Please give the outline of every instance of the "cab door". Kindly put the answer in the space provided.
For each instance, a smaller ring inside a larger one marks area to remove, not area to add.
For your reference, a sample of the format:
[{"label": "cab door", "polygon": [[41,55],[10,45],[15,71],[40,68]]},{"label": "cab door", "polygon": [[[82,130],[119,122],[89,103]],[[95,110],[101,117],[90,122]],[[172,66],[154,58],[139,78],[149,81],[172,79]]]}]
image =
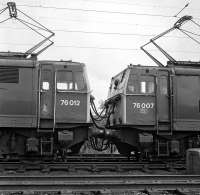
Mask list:
[{"label": "cab door", "polygon": [[52,65],[47,65],[42,64],[41,66],[40,64],[40,97],[39,101],[40,99],[39,105],[40,103],[40,119],[44,121],[45,119],[48,120],[53,120],[54,111],[53,113],[54,107],[54,86],[54,69]]},{"label": "cab door", "polygon": [[67,123],[71,124],[76,123],[86,123],[87,121],[87,116],[89,101],[85,79],[82,71],[70,69],[66,69],[61,66],[60,67],[56,67],[56,90],[55,97],[56,101],[55,106],[55,123]]},{"label": "cab door", "polygon": [[156,98],[157,96],[157,122],[156,120],[157,128],[157,134],[162,133],[167,133],[171,134],[172,132],[173,127],[172,126],[172,118],[171,120],[172,114],[171,116],[172,110],[172,98],[173,98],[171,94],[172,90],[170,87],[171,86],[170,82],[173,82],[169,80],[172,79],[168,70],[159,70],[158,75],[157,93]]},{"label": "cab door", "polygon": [[170,110],[169,103],[170,97],[169,78],[169,72],[166,70],[159,70],[158,77],[158,81],[157,96],[158,106],[158,121],[161,122],[169,122],[169,116]]},{"label": "cab door", "polygon": [[[128,87],[128,92],[126,102],[127,106],[126,107],[126,119],[128,124],[141,125],[154,125],[155,123],[155,84],[156,78],[154,75],[146,74],[141,74],[139,71],[139,74],[133,74],[129,76]],[[130,90],[130,89],[135,89],[131,91]]]}]

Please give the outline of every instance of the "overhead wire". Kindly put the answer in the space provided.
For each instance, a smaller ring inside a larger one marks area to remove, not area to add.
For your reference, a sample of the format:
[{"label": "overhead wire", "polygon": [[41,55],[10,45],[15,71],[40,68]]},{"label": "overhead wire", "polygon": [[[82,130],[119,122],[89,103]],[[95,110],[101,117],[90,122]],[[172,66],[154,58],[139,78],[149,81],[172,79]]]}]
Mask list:
[{"label": "overhead wire", "polygon": [[[171,15],[157,14],[144,13],[128,12],[113,11],[103,10],[89,9],[77,8],[61,7],[52,6],[38,5],[21,4],[16,5],[20,7],[28,7],[33,8],[33,7],[37,8],[50,9],[62,10],[79,11],[88,12],[105,13],[116,14],[133,15],[137,15],[142,16],[140,15],[147,16],[160,17],[171,18],[176,17]],[[161,6],[156,5],[150,6],[152,5],[147,5],[148,8],[149,7],[163,7]],[[189,5],[189,4],[190,3],[186,4],[184,8],[177,14],[175,15],[177,15],[184,9]],[[138,6],[147,7],[145,6],[143,6],[138,4]],[[198,19],[200,18],[195,18]],[[2,5],[4,5],[3,3]],[[164,6],[163,8],[165,8]],[[175,8],[174,6],[173,8]],[[176,8],[178,8],[177,6]]]},{"label": "overhead wire", "polygon": [[[148,37],[152,37],[157,35],[154,34],[149,34],[133,33],[128,33],[112,32],[96,31],[90,31],[76,30],[60,29],[51,29],[55,32],[59,32],[76,33],[93,34],[108,35],[112,35],[127,36],[131,36]],[[5,29],[13,29],[22,30],[26,30],[25,28],[17,27],[10,27],[6,26],[8,27],[2,27]],[[183,39],[188,37],[180,36],[166,36],[164,37],[173,38],[178,38]],[[42,30],[44,29],[40,29],[38,30]]]},{"label": "overhead wire", "polygon": [[[85,20],[75,19],[69,19],[68,17],[67,21],[77,22],[82,22],[80,23],[87,22],[96,23],[111,24],[129,25],[138,26],[146,26],[155,28],[162,27],[159,25],[146,24],[132,23],[122,22],[114,21],[116,22],[105,20],[107,21],[97,20],[87,20],[83,19]],[[53,20],[66,21],[66,20],[61,17],[53,17],[43,16],[39,16],[38,19],[51,20]]]},{"label": "overhead wire", "polygon": [[[144,5],[146,4],[136,3],[123,1],[119,2],[121,1],[117,1],[101,0],[82,0],[80,1],[86,2],[99,3],[110,4],[114,4],[118,5],[116,4],[123,5],[121,4],[132,6],[145,7],[160,8],[167,9],[165,8],[170,9],[176,9],[180,7],[177,6],[167,6],[169,5],[162,6],[158,4],[157,5],[153,4],[148,4]],[[6,6],[6,4],[3,3],[1,4]],[[194,10],[199,10],[197,9],[191,9]]]},{"label": "overhead wire", "polygon": [[[60,46],[55,45],[55,47],[61,47],[65,48],[66,47],[73,48],[88,49],[92,49],[107,50],[113,50],[128,51],[141,51],[141,49],[135,48],[119,48],[115,47],[111,48],[107,47],[98,47],[84,46],[80,46],[68,45],[62,46],[58,45]],[[189,53],[198,54],[199,56],[199,52],[195,51],[190,51],[192,50],[188,51],[178,50],[173,50],[172,52],[172,50],[169,52],[180,53]],[[150,49],[152,50],[148,50],[150,51],[157,52],[157,50],[156,50]]]},{"label": "overhead wire", "polygon": [[[141,26],[145,26],[159,28],[157,27],[161,28],[163,26],[158,25],[146,24],[132,23],[122,22],[114,21],[116,22],[105,20],[107,21],[97,20],[88,20],[70,19],[68,17],[67,21],[68,23],[68,21],[85,23],[89,22],[87,23],[95,23],[110,24],[115,24],[126,25]],[[39,17],[39,19],[50,20],[54,20],[65,21],[66,23],[66,20],[60,17],[52,17],[43,16]]]},{"label": "overhead wire", "polygon": [[[18,3],[19,8],[20,6],[24,7],[28,7],[33,8],[33,7],[37,8],[50,9],[65,10],[76,11],[91,12],[104,13],[116,14],[133,15],[146,16],[161,17],[167,18],[171,18],[175,17],[171,15],[157,14],[144,13],[128,12],[112,11],[104,10],[88,9],[79,8],[75,8],[61,7],[50,6],[38,5],[19,4]],[[196,19],[200,19],[200,18],[194,18]],[[46,18],[48,18],[47,16]],[[179,18],[178,16],[177,18]]]},{"label": "overhead wire", "polygon": [[[173,15],[156,14],[146,13],[129,12],[113,11],[104,10],[90,9],[77,8],[61,7],[50,6],[38,5],[30,5],[24,4],[20,4],[17,6],[28,7],[33,8],[31,7],[46,9],[64,10],[75,11],[88,12],[103,13],[114,14],[131,15],[146,16],[159,17],[168,18],[172,18],[175,16]],[[184,7],[184,10],[186,7],[188,6]],[[196,18],[194,19],[198,19],[200,18]],[[179,18],[178,15],[177,18]]]},{"label": "overhead wire", "polygon": [[[92,11],[96,12],[111,13],[129,14],[139,15],[154,16],[169,17],[173,17],[175,16],[168,15],[152,14],[141,13],[127,12],[110,11],[104,10],[88,9],[71,8],[63,7],[46,6],[40,5],[35,5],[19,4],[18,6],[33,7],[48,9],[62,9],[66,10],[64,9],[75,11],[86,11],[91,12],[89,11],[94,12]],[[149,26],[154,27],[156,26],[154,25],[140,25],[142,26]],[[42,17],[44,18],[55,19],[54,17]],[[130,23],[127,25],[139,25],[141,24],[130,24]],[[155,27],[160,27],[161,26],[157,26]],[[82,21],[78,20],[81,22],[84,22]],[[56,19],[61,19],[59,18],[58,18]],[[121,23],[119,24],[124,24],[122,23]],[[94,21],[93,22],[97,22],[95,21]],[[91,22],[93,21],[89,21]]]},{"label": "overhead wire", "polygon": [[170,18],[174,17],[170,15],[154,14],[141,13],[131,12],[125,12],[115,11],[101,10],[91,9],[75,8],[60,7],[50,6],[36,5],[18,4],[18,6],[27,7],[33,8],[31,7],[40,8],[47,9],[64,10],[76,11],[89,12],[104,13],[115,14],[132,15],[147,16],[160,17]]},{"label": "overhead wire", "polygon": [[153,5],[149,5],[151,4],[146,5],[138,3],[134,3],[126,2],[122,1],[124,2],[111,1],[105,0],[107,1],[103,0],[81,0],[84,1],[90,2],[95,3],[93,2],[104,3],[108,4],[125,5],[133,6],[146,7],[161,8],[165,9],[167,8],[172,9],[176,9],[179,7],[173,6],[167,6]]},{"label": "overhead wire", "polygon": [[[106,47],[90,46],[84,46],[68,45],[60,45],[54,44],[56,45],[52,45],[52,47],[59,48],[67,48],[84,49],[90,49],[107,50],[112,50],[129,51],[141,51],[141,49],[137,48],[129,48],[113,47]],[[32,44],[18,43],[14,43],[16,44],[12,43],[4,42],[0,42],[0,44],[16,46],[29,46]],[[179,53],[189,53],[198,54],[199,56],[199,52],[197,51],[193,51],[189,50],[191,51],[177,50],[170,50],[170,52]],[[157,50],[151,49],[149,51],[157,52]]]},{"label": "overhead wire", "polygon": [[93,23],[98,24],[96,23],[109,24],[119,25],[117,24],[123,25],[138,26],[146,27],[159,28],[163,28],[164,26],[157,25],[145,24],[134,23],[120,22],[107,21],[97,20],[83,20],[71,19],[67,19],[67,21],[62,18],[49,17],[45,17],[41,16],[43,17],[39,17],[40,19],[49,20],[56,20],[68,22],[70,21],[71,22],[86,23]]},{"label": "overhead wire", "polygon": [[[118,2],[120,1],[116,1],[100,0],[81,0],[84,1],[89,1],[87,2],[91,1],[92,3],[96,2],[100,3],[113,4],[120,4],[120,5],[122,4],[131,6],[146,7],[158,8],[165,9],[177,9],[181,7],[178,6],[173,6],[169,5],[171,6],[167,5],[162,6],[159,4],[146,4],[145,6],[145,4],[128,2],[124,1]],[[197,10],[197,11],[200,9],[193,9],[195,8],[189,10]],[[190,0],[189,4],[190,3],[191,3],[192,0]],[[187,5],[187,3],[185,7],[189,6]]]}]

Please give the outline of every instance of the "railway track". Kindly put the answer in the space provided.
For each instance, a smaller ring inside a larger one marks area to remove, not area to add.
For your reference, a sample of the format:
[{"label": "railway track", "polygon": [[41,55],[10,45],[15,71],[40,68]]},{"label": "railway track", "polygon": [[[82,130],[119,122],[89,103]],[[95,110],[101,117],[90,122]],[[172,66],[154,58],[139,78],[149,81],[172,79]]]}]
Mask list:
[{"label": "railway track", "polygon": [[200,194],[200,176],[194,175],[144,175],[114,174],[93,174],[87,175],[83,174],[69,175],[48,175],[14,175],[0,176],[0,189],[1,195],[8,194],[12,195],[25,194],[43,195],[68,194],[100,194],[135,194],[154,195],[159,194],[166,195],[170,194],[179,195],[177,194],[188,195],[188,194],[195,195]]},{"label": "railway track", "polygon": [[170,195],[200,195],[200,175],[186,175],[186,173],[184,161],[175,161],[171,160],[167,162],[160,161],[148,162],[133,162],[122,157],[116,158],[114,160],[105,156],[102,159],[100,156],[88,158],[77,158],[76,156],[68,158],[66,162],[40,161],[10,161],[0,162],[0,195],[56,195],[60,194],[91,195],[99,195],[103,194],[112,195],[118,194],[119,195]]},{"label": "railway track", "polygon": [[37,171],[42,172],[49,172],[47,173],[54,171],[54,172],[58,171],[71,172],[83,171],[92,172],[103,172],[107,171],[112,172],[124,172],[137,171],[144,172],[153,173],[156,171],[161,171],[167,173],[172,173],[181,174],[185,173],[185,164],[181,162],[168,163],[158,162],[133,162],[129,161],[123,162],[100,162],[96,161],[88,162],[79,162],[75,161],[65,162],[52,162],[28,161],[24,161],[22,162],[0,162],[0,172],[4,173],[7,172],[11,171],[20,172]]}]

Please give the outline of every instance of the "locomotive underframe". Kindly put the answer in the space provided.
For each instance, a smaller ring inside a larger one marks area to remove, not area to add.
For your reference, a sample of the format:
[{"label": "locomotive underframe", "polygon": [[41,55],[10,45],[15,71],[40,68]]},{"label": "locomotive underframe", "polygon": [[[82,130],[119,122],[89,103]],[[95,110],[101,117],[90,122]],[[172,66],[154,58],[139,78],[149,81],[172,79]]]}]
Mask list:
[{"label": "locomotive underframe", "polygon": [[50,156],[54,157],[57,155],[62,157],[66,155],[73,154],[77,154],[84,142],[88,137],[88,133],[89,125],[84,125],[82,126],[77,126],[73,128],[57,129],[53,132],[49,130],[49,132],[43,131],[38,132],[38,130],[34,128],[0,128],[0,159],[7,158],[15,158],[20,159],[20,157],[31,156]]},{"label": "locomotive underframe", "polygon": [[187,149],[191,148],[200,147],[200,136],[199,131],[173,131],[173,134],[165,134],[167,133],[161,134],[157,134],[154,127],[144,127],[146,128],[139,127],[139,128],[128,125],[124,126],[117,126],[111,128],[107,137],[105,134],[105,138],[109,139],[116,145],[119,152],[120,153],[128,156],[139,153],[142,158],[159,157],[168,157],[166,156],[175,157],[185,157]]}]

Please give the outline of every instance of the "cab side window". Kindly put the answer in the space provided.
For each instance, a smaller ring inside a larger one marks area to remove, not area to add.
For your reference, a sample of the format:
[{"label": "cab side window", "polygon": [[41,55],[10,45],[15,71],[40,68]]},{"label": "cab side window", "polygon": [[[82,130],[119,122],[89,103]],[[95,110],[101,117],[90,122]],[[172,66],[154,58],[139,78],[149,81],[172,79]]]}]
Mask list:
[{"label": "cab side window", "polygon": [[147,85],[146,81],[141,81],[140,84],[140,93],[146,93],[147,90],[146,87],[147,86],[146,83]]},{"label": "cab side window", "polygon": [[166,95],[167,97],[168,93],[168,81],[166,76],[161,76],[159,80],[160,86],[159,84],[160,88],[159,86],[160,94],[162,95]]},{"label": "cab side window", "polygon": [[67,91],[80,91],[85,89],[86,85],[85,78],[84,80],[83,72],[62,71],[58,71],[57,74],[57,88],[58,90]]},{"label": "cab side window", "polygon": [[73,79],[72,72],[68,71],[58,71],[57,76],[57,89],[60,90],[73,90]]},{"label": "cab side window", "polygon": [[86,85],[85,78],[84,80],[83,72],[74,72],[74,90],[81,90],[85,89]]},{"label": "cab side window", "polygon": [[138,84],[137,75],[131,74],[129,76],[127,87],[127,93],[132,93],[130,94],[135,93],[133,94],[138,93],[138,85],[137,87]]},{"label": "cab side window", "polygon": [[154,78],[149,76],[143,76],[142,78],[141,76],[140,85],[140,93],[143,94],[152,94],[156,91],[155,90]]},{"label": "cab side window", "polygon": [[49,82],[45,81],[43,81],[42,84],[42,90],[48,91],[50,88]]},{"label": "cab side window", "polygon": [[47,70],[43,70],[42,72],[42,76],[41,80],[42,78],[41,88],[43,91],[47,91],[50,90],[51,82],[51,80],[50,80],[52,76],[51,70],[45,69]]}]

